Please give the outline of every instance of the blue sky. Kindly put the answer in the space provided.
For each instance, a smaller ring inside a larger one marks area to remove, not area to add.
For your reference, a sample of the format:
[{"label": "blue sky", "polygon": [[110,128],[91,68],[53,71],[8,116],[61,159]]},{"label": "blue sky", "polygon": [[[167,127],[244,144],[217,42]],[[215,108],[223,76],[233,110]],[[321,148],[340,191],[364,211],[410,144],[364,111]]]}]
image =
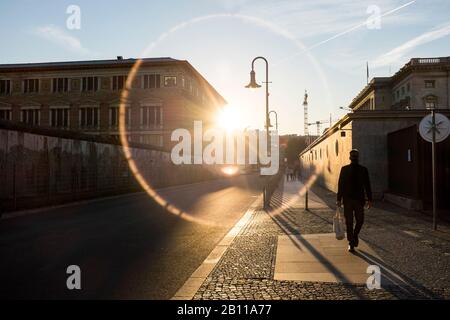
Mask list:
[{"label": "blue sky", "polygon": [[[108,1],[104,0],[84,1],[17,0],[0,2],[0,35],[2,40],[0,63],[77,60],[115,58],[118,54],[125,57],[164,56],[187,60],[208,79],[238,112],[240,125],[261,128],[264,121],[264,93],[262,89],[252,92],[243,86],[249,82],[250,61],[259,54],[269,59],[270,106],[278,112],[281,133],[303,133],[303,110],[301,105],[305,88],[309,91],[310,122],[342,116],[344,112],[338,108],[347,105],[366,83],[366,60],[370,67],[370,76],[388,76],[413,57],[448,56],[450,52],[450,0],[421,0],[343,1],[321,0],[311,1],[289,0],[278,1],[256,0],[228,0]],[[67,15],[66,10],[69,5],[78,5],[81,11],[81,30],[69,30],[66,26]],[[259,61],[256,65],[257,80],[261,82],[264,77],[264,65]],[[374,15],[378,11],[382,16],[378,21]],[[314,126],[309,129],[315,133]]]}]

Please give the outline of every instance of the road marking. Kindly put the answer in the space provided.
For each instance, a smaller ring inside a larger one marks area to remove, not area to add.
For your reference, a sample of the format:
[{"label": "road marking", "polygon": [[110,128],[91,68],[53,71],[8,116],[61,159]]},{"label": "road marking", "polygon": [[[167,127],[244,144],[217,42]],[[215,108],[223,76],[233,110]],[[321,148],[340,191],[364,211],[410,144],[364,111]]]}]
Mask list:
[{"label": "road marking", "polygon": [[241,218],[233,227],[222,239],[198,268],[194,272],[177,292],[170,300],[192,300],[194,296],[203,283],[208,277],[227,250],[235,238],[246,225],[249,221],[255,211],[262,206],[262,195],[260,195],[249,207],[246,212]]}]

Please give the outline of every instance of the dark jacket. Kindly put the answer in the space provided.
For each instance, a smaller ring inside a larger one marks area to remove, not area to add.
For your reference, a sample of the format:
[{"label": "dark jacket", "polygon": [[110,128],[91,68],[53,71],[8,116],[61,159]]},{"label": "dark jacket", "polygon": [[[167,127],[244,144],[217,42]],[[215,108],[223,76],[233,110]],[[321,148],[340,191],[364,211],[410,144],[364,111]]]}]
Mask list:
[{"label": "dark jacket", "polygon": [[342,167],[339,178],[338,187],[337,200],[340,201],[344,198],[344,204],[346,199],[360,200],[364,205],[365,201],[365,195],[366,193],[368,201],[372,201],[372,194],[370,182],[369,175],[367,168],[355,163],[350,164]]}]

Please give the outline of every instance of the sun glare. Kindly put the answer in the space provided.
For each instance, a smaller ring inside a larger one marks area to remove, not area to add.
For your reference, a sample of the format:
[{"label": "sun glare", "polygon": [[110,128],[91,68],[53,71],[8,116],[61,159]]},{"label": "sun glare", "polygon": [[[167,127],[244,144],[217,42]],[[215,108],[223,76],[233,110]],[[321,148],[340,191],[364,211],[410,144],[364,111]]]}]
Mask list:
[{"label": "sun glare", "polygon": [[226,129],[227,131],[231,131],[243,128],[242,123],[242,117],[239,112],[239,108],[235,106],[230,105],[226,105],[223,109],[218,116],[217,122],[220,127]]},{"label": "sun glare", "polygon": [[225,166],[227,167],[224,167],[220,170],[226,175],[231,176],[236,175],[239,171],[239,167],[235,166]]}]

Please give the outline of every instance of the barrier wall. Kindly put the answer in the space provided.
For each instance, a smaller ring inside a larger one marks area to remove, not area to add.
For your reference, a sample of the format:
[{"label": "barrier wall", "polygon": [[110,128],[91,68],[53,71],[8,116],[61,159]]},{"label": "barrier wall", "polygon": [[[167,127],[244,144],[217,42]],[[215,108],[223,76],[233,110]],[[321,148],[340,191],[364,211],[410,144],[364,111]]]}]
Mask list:
[{"label": "barrier wall", "polygon": [[[44,129],[29,128],[19,125],[1,122],[0,127],[0,210],[8,211],[31,208],[46,205],[50,205],[83,199],[123,193],[141,190],[140,187],[131,172],[120,145],[104,138],[99,138],[81,134]],[[132,145],[131,151],[141,174],[156,188],[196,182],[214,178],[216,174],[200,166],[176,166],[171,163],[170,154],[159,148],[141,145]]]}]

